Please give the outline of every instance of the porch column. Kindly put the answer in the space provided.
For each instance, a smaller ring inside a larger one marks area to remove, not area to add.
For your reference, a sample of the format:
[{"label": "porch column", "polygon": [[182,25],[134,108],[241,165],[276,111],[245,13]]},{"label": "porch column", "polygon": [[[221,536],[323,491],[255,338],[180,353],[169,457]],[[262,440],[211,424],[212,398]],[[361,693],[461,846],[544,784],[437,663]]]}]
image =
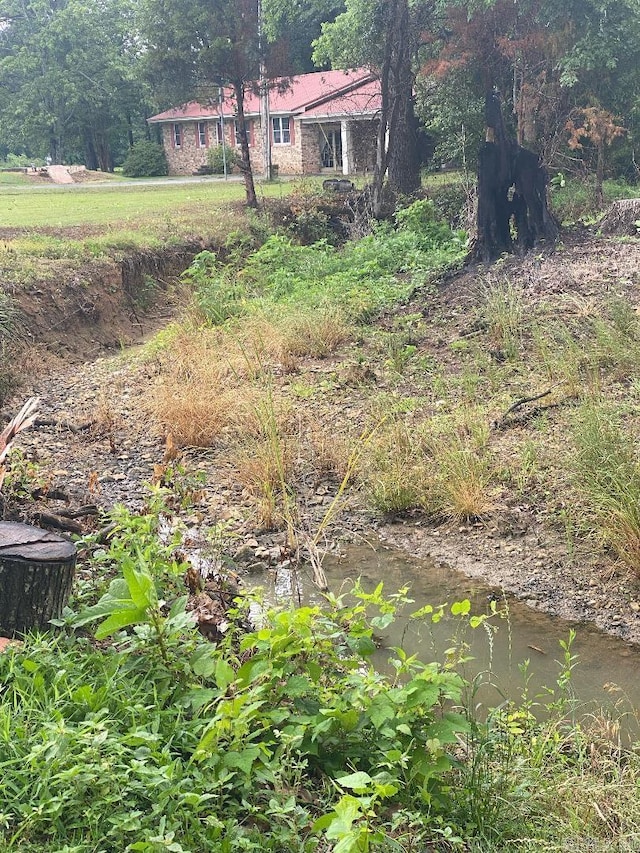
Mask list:
[{"label": "porch column", "polygon": [[342,171],[344,175],[349,175],[351,171],[351,157],[352,149],[351,130],[350,123],[344,119],[341,122],[341,137],[342,159]]}]

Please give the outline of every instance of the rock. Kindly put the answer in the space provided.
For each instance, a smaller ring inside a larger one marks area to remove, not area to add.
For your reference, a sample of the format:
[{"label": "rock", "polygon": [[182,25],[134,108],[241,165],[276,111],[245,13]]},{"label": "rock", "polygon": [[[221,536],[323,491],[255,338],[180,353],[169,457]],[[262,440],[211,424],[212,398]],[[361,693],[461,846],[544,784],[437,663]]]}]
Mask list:
[{"label": "rock", "polygon": [[254,547],[247,543],[245,543],[238,548],[234,554],[233,557],[234,562],[241,564],[250,562],[254,559],[255,555]]}]

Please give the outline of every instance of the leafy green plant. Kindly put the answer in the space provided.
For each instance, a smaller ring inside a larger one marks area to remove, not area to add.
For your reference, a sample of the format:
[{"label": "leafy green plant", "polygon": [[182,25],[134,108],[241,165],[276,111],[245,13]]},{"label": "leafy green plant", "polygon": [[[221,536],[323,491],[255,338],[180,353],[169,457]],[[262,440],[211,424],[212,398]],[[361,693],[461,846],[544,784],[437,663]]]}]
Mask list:
[{"label": "leafy green plant", "polygon": [[462,258],[464,251],[464,235],[452,233],[447,226],[435,220],[428,201],[420,208],[411,207],[398,214],[398,228],[381,224],[375,234],[345,245],[340,251],[324,240],[308,245],[297,245],[290,239],[280,235],[272,235],[248,258],[240,272],[235,264],[220,267],[211,253],[200,253],[184,277],[196,285],[198,303],[206,317],[218,324],[235,315],[259,309],[268,310],[275,304],[316,309],[330,304],[344,312],[347,320],[364,321],[385,305],[396,301],[417,285],[423,285],[439,269]]},{"label": "leafy green plant", "polygon": [[135,143],[130,150],[122,166],[123,174],[128,177],[141,177],[162,176],[168,174],[168,166],[163,146],[157,143],[146,140],[142,140]]},{"label": "leafy green plant", "polygon": [[228,146],[216,145],[210,147],[207,153],[207,163],[213,174],[224,174],[226,169],[226,173],[230,174],[239,163],[240,158],[236,150]]}]

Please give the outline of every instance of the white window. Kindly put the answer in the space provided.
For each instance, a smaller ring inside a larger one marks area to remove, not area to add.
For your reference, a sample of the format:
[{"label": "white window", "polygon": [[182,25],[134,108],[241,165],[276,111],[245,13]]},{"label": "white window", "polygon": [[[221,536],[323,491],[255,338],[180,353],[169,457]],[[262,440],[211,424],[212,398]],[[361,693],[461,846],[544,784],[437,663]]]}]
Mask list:
[{"label": "white window", "polygon": [[274,144],[291,144],[290,121],[289,117],[272,117],[273,140]]},{"label": "white window", "polygon": [[198,147],[203,148],[207,148],[208,138],[207,127],[206,122],[198,122],[197,129],[197,133]]},{"label": "white window", "polygon": [[[245,119],[245,123],[247,136],[247,143],[251,148],[252,142],[252,125],[250,120]],[[234,121],[234,130],[235,144],[237,147],[241,147],[241,141],[239,125],[237,121]]]},{"label": "white window", "polygon": [[223,141],[223,124],[221,120],[218,120],[215,125],[215,134],[216,144],[221,145]]},{"label": "white window", "polygon": [[173,124],[173,144],[175,148],[179,148],[182,146],[183,130],[181,124]]}]

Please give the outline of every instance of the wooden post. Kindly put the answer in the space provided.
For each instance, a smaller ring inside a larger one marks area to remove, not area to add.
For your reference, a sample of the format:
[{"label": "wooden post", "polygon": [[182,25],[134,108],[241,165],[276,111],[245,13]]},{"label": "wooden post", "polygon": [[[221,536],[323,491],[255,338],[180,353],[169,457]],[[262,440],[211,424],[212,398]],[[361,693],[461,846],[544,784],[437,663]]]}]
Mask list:
[{"label": "wooden post", "polygon": [[50,630],[49,620],[59,618],[70,594],[76,564],[76,547],[72,542],[54,533],[24,524],[9,522],[0,522],[0,634],[11,637],[35,629],[45,631]]}]

